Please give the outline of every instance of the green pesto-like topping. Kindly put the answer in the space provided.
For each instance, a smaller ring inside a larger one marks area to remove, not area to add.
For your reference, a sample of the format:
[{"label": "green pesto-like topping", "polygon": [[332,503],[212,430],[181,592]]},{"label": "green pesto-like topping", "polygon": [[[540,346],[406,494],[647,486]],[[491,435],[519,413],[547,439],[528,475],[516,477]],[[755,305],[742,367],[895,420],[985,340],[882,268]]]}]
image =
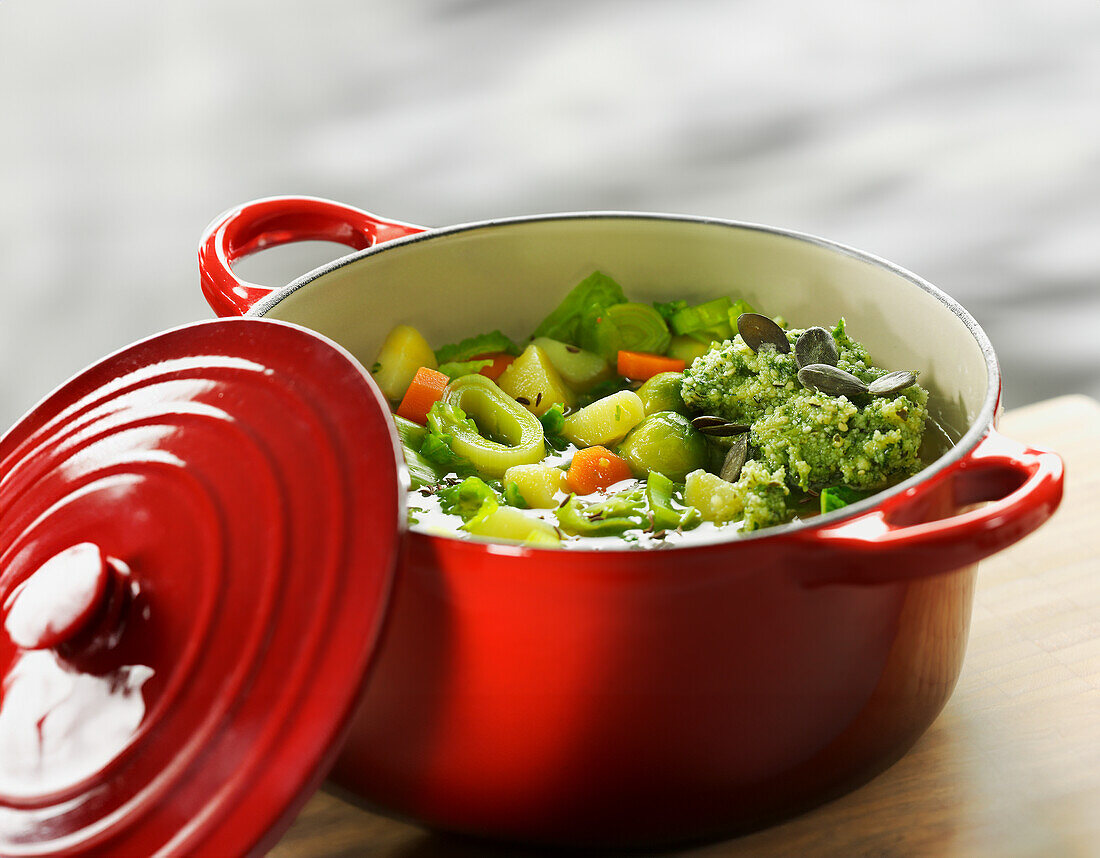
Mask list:
[{"label": "green pesto-like topping", "polygon": [[838,482],[860,489],[881,489],[920,470],[919,448],[927,414],[927,391],[914,387],[894,399],[874,398],[861,408],[846,399],[806,390],[798,392],[753,425],[750,440],[758,458],[770,468],[786,467],[789,483],[802,489]]},{"label": "green pesto-like topping", "polygon": [[[711,349],[685,371],[681,392],[686,405],[695,412],[717,416],[731,422],[751,423],[748,458],[738,482],[755,473],[756,463],[770,474],[782,473],[787,487],[807,490],[840,483],[859,489],[882,489],[917,472],[922,465],[918,453],[927,416],[927,391],[913,383],[886,396],[856,395],[851,398],[821,392],[799,382],[797,356],[768,347],[755,352],[738,336]],[[848,336],[842,319],[831,332],[838,354],[836,366],[868,385],[888,374],[873,364],[865,348]],[[757,526],[782,505],[785,518],[795,514],[787,499],[771,495],[769,513],[756,515]],[[785,331],[788,340],[795,344],[803,331]],[[745,508],[746,529],[751,529]]]}]

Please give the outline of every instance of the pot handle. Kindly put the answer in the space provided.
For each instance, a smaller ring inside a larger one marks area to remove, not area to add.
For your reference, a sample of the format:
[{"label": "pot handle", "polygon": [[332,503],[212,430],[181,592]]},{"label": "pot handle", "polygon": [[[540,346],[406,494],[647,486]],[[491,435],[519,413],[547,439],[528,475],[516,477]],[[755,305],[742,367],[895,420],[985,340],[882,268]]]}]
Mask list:
[{"label": "pot handle", "polygon": [[341,243],[358,250],[397,238],[425,231],[424,227],[382,219],[368,212],[329,200],[311,197],[284,196],[259,199],[231,209],[214,219],[204,230],[199,249],[199,265],[202,290],[209,304],[219,317],[244,315],[253,305],[281,287],[267,287],[241,280],[232,271],[232,263],[263,249],[293,242],[317,240]]},{"label": "pot handle", "polygon": [[[886,501],[871,512],[808,532],[805,538],[812,543],[815,556],[823,559],[820,550],[836,555],[836,563],[815,564],[821,569],[834,568],[839,574],[826,580],[816,577],[813,583],[880,583],[931,576],[974,563],[1011,545],[1039,527],[1056,511],[1063,494],[1064,465],[1058,454],[1018,443],[991,429],[970,454],[930,480]],[[937,490],[951,491],[955,505],[965,506],[984,501],[992,502],[941,520],[915,522],[922,500]]]}]

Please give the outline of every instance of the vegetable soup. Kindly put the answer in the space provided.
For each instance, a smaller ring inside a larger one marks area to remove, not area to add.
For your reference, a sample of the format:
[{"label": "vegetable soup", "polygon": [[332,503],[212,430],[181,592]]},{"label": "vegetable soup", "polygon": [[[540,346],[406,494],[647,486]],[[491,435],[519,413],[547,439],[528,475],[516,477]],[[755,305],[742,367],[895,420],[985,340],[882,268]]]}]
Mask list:
[{"label": "vegetable soup", "polygon": [[677,544],[717,529],[750,532],[841,508],[910,477],[925,465],[921,452],[928,426],[927,393],[910,370],[879,368],[841,320],[827,328],[788,329],[782,316],[767,316],[733,295],[694,305],[675,299],[650,305],[629,301],[620,285],[600,271],[580,282],[521,344],[495,330],[434,349],[415,328],[404,324],[390,331],[370,372],[392,405],[411,481],[409,524],[432,532],[549,547]]}]

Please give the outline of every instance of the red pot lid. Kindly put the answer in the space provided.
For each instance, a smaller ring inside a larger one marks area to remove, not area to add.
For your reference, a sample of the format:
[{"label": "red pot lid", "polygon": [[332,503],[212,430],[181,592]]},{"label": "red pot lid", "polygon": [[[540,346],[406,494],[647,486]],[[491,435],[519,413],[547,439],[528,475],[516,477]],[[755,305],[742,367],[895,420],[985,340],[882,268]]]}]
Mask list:
[{"label": "red pot lid", "polygon": [[60,388],[0,441],[0,855],[245,854],[272,845],[328,770],[355,709],[380,628],[404,524],[394,436],[385,403],[360,366],[332,343],[304,329],[268,320],[230,319],[196,324],[157,336],[113,355]]}]

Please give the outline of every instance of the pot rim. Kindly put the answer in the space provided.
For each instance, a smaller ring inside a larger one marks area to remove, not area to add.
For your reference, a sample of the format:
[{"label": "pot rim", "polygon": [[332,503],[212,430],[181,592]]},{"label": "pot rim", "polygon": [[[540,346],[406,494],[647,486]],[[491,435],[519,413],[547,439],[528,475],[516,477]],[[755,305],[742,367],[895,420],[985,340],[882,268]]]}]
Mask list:
[{"label": "pot rim", "polygon": [[[692,215],[608,210],[604,211],[552,213],[495,218],[430,229],[379,243],[336,259],[304,274],[258,301],[245,315],[263,317],[286,298],[316,280],[362,259],[407,245],[462,233],[516,225],[578,220],[617,220],[664,221],[722,227],[768,234],[800,241],[865,262],[907,280],[934,298],[962,322],[981,350],[987,368],[987,390],[979,411],[962,437],[944,454],[913,476],[866,499],[832,512],[748,533],[737,530],[694,539],[685,544],[666,545],[658,549],[642,549],[625,543],[603,548],[568,548],[570,552],[594,553],[617,552],[637,552],[641,550],[682,551],[785,536],[794,532],[807,532],[866,514],[888,500],[923,484],[968,456],[993,426],[1000,401],[1001,373],[992,343],[974,317],[957,301],[929,282],[910,271],[879,256],[812,234],[750,222]],[[561,548],[522,546],[424,533],[410,528],[407,535],[463,542],[475,542],[493,553],[521,556],[544,552],[562,552]]]}]

